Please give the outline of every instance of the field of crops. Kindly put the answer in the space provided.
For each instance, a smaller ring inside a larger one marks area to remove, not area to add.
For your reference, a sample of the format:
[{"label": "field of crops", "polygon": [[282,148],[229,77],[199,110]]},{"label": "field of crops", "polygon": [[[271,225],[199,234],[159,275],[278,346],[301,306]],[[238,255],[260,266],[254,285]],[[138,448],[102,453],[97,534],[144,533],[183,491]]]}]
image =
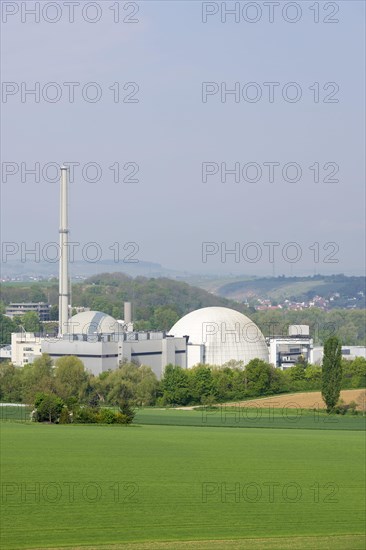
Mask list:
[{"label": "field of crops", "polygon": [[202,411],[173,411],[143,410],[138,413],[135,424],[129,427],[114,426],[40,425],[19,420],[1,421],[2,507],[2,547],[8,549],[78,547],[138,549],[153,548],[257,548],[280,549],[330,548],[355,549],[364,547],[365,510],[364,491],[365,482],[363,417],[342,417],[329,430],[322,426],[322,417],[316,422],[311,414],[304,415],[303,429],[295,430],[291,421],[275,416],[282,424],[267,426],[262,422],[249,429],[237,423],[235,430],[216,416],[216,427],[212,420],[218,411],[207,411],[206,423]]}]

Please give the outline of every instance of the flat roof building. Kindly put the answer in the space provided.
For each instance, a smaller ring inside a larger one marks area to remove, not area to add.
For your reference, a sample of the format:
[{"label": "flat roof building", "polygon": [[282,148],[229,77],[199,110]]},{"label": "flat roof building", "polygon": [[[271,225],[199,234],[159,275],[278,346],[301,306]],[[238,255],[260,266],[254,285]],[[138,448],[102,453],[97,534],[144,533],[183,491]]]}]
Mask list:
[{"label": "flat roof building", "polygon": [[120,324],[112,317],[101,312],[89,311],[74,315],[68,322],[68,332],[61,337],[49,338],[43,338],[41,342],[41,352],[49,355],[55,360],[60,357],[73,355],[79,357],[84,364],[86,369],[96,375],[105,371],[117,369],[122,361],[132,361],[151,368],[159,379],[163,376],[166,365],[171,364],[186,368],[187,343],[185,338],[175,338],[167,336],[165,332],[161,331],[133,332],[126,332]]},{"label": "flat roof building", "polygon": [[39,315],[40,321],[50,321],[50,304],[42,302],[36,303],[30,302],[25,303],[13,303],[9,304],[6,308],[5,315],[12,319],[16,316],[21,316],[29,312],[35,312]]},{"label": "flat roof building", "polygon": [[301,357],[308,363],[313,363],[313,340],[310,336],[309,326],[305,325],[289,325],[288,336],[275,336],[268,339],[269,345],[269,362],[274,365],[274,366],[283,370],[294,366]]},{"label": "flat roof building", "polygon": [[23,331],[19,333],[12,333],[11,338],[11,362],[16,366],[22,367],[33,362],[36,357],[40,357],[42,353],[41,349],[42,339],[40,336],[33,333]]}]

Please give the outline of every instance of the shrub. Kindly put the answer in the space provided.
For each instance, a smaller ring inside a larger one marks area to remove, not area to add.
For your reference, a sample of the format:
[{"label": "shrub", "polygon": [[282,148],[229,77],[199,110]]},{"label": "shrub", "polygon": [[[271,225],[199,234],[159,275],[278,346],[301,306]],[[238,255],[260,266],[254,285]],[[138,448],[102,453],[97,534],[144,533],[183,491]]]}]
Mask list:
[{"label": "shrub", "polygon": [[67,407],[63,407],[59,419],[59,423],[62,424],[67,424],[71,423],[71,416],[69,411]]},{"label": "shrub", "polygon": [[116,413],[110,409],[102,408],[99,412],[97,416],[97,421],[98,423],[107,424],[111,424],[116,423]]},{"label": "shrub", "polygon": [[124,415],[127,419],[127,423],[132,423],[133,420],[135,416],[135,412],[131,405],[128,401],[124,401],[126,402],[121,403],[119,407],[119,412]]},{"label": "shrub", "polygon": [[93,407],[84,406],[86,407],[82,407],[75,412],[74,417],[74,422],[76,423],[89,424],[93,423],[97,423],[98,419],[98,411],[92,408]]},{"label": "shrub", "polygon": [[125,415],[119,412],[118,411],[115,415],[116,423],[121,424],[128,424],[128,417]]},{"label": "shrub", "polygon": [[349,412],[353,415],[357,415],[358,411],[356,410],[357,406],[357,404],[355,401],[351,401],[349,404],[345,404],[343,400],[339,400],[334,410],[334,412],[337,414],[345,415],[348,411]]},{"label": "shrub", "polygon": [[345,415],[348,409],[348,405],[344,403],[344,401],[343,400],[339,400],[335,407],[334,406],[333,412],[337,414],[344,415]]},{"label": "shrub", "polygon": [[356,415],[358,414],[357,407],[357,403],[355,401],[351,401],[349,404],[349,411],[352,415]]}]

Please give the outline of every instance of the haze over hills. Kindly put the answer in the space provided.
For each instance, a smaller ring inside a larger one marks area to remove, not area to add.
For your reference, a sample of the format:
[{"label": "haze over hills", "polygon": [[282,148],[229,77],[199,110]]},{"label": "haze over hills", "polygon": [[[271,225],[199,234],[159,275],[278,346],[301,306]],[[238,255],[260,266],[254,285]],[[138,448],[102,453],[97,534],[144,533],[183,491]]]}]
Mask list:
[{"label": "haze over hills", "polygon": [[[120,273],[104,273],[73,284],[72,289],[72,307],[82,306],[107,313],[118,319],[124,318],[123,302],[130,301],[133,305],[133,318],[136,330],[169,330],[181,317],[194,310],[205,307],[220,306],[231,308],[242,312],[255,322],[266,336],[273,334],[287,334],[288,324],[308,324],[316,344],[321,343],[331,334],[337,334],[346,345],[365,345],[365,307],[361,307],[361,295],[357,295],[360,300],[360,304],[356,307],[354,299],[350,303],[345,293],[352,293],[364,285],[364,278],[350,278],[339,275],[329,278],[318,276],[316,290],[326,288],[328,292],[338,288],[340,296],[331,308],[317,307],[305,307],[296,309],[289,307],[259,308],[254,304],[259,302],[253,297],[253,305],[248,298],[244,303],[213,293],[218,291],[211,280],[210,291],[195,287],[183,281],[170,278],[161,278],[133,277]],[[31,301],[36,302],[45,301],[53,305],[53,319],[57,320],[58,288],[58,279],[35,281],[2,283],[2,293],[3,307],[11,302]],[[262,292],[268,295],[277,291],[285,292],[286,288],[295,289],[311,281],[280,279],[253,279],[246,281],[232,281],[236,283],[245,284],[248,292]],[[228,295],[238,289],[232,290],[226,280],[223,285]],[[337,307],[337,303],[341,304],[343,299],[346,305]]]},{"label": "haze over hills", "polygon": [[[75,261],[71,263],[71,276],[73,280],[84,280],[91,277],[99,277],[101,272],[107,277],[119,274],[123,277],[131,278],[146,277],[150,279],[156,279],[161,278],[184,282],[194,287],[201,288],[209,293],[228,300],[254,306],[258,305],[263,299],[275,304],[283,304],[286,299],[296,303],[309,302],[315,297],[327,300],[327,307],[346,308],[365,308],[366,278],[359,276],[347,276],[343,274],[288,277],[282,276],[275,277],[237,276],[229,275],[223,276],[212,274],[200,275],[180,272],[168,269],[157,263],[140,261],[135,263],[131,262],[113,262],[113,260],[103,260],[96,262]],[[49,262],[31,262],[11,261],[3,264],[2,269],[2,281],[17,281],[46,280],[58,277],[58,264]]]},{"label": "haze over hills", "polygon": [[186,278],[185,280],[219,296],[253,305],[259,300],[268,300],[278,304],[287,300],[295,302],[308,302],[318,297],[328,301],[328,306],[340,308],[347,307],[365,308],[366,277],[349,277],[342,274],[328,276],[324,275],[315,275],[311,277],[270,277],[262,278],[256,277],[216,278]]},{"label": "haze over hills", "polygon": [[[187,275],[182,272],[175,271],[164,267],[158,263],[146,261],[124,261],[121,259],[117,262],[112,259],[108,259],[95,261],[85,261],[85,259],[69,261],[71,276],[74,279],[82,279],[105,272],[116,273],[114,272],[124,273],[134,277],[137,276],[160,277],[168,276],[173,278],[178,275],[181,276]],[[25,280],[32,278],[37,279],[43,279],[51,277],[58,277],[58,262],[36,261],[9,260],[2,264],[2,271],[1,275],[2,279]]]}]

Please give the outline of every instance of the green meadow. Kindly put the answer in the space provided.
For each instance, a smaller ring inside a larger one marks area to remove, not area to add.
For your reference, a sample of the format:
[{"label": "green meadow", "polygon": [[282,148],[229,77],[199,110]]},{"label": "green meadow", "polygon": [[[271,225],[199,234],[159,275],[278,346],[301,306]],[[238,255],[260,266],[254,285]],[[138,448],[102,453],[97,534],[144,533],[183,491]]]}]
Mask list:
[{"label": "green meadow", "polygon": [[1,523],[2,549],[64,548],[103,549],[237,549],[360,549],[365,547],[365,458],[364,417],[338,417],[336,423],[323,422],[327,415],[303,413],[299,420],[297,410],[286,419],[280,413],[268,418],[270,411],[264,409],[260,419],[241,418],[242,412],[222,418],[221,411],[189,411],[146,409],[138,412],[133,426],[58,425],[36,424],[14,418],[1,421],[1,482],[2,498]]}]

